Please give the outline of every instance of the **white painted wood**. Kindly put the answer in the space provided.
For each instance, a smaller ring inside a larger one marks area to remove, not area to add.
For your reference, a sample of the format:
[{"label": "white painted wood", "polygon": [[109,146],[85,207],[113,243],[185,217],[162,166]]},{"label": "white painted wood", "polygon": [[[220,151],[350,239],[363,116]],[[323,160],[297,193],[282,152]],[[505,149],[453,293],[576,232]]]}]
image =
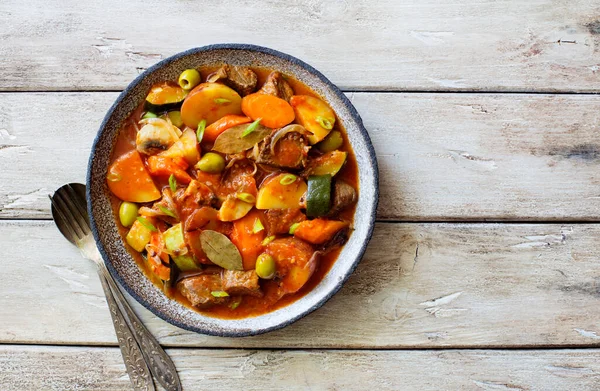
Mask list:
[{"label": "white painted wood", "polygon": [[[496,351],[457,350],[435,351],[305,351],[167,349],[178,369],[185,390],[323,390],[420,390],[504,390],[508,391],[533,390],[557,391],[570,390],[586,391],[597,390],[600,383],[600,365],[597,358],[600,350],[530,350]],[[0,346],[0,376],[4,385],[9,384],[20,390],[73,389],[118,391],[131,389],[118,348],[23,346]]]},{"label": "white painted wood", "polygon": [[[600,91],[600,17],[597,0],[517,0],[498,2],[493,0],[440,2],[436,0],[414,0],[399,2],[395,0],[314,0],[295,2],[273,0],[261,1],[176,2],[107,0],[96,2],[65,0],[59,2],[3,0],[0,5],[0,90],[25,90],[122,89],[142,70],[168,56],[193,47],[222,42],[247,42],[271,47],[299,57],[317,68],[343,88],[357,90],[392,89],[396,90],[559,91]],[[39,10],[34,19],[31,10]]]},{"label": "white painted wood", "polygon": [[[379,223],[364,259],[342,290],[319,310],[285,329],[257,337],[237,339],[210,337],[183,331],[159,319],[136,303],[134,307],[160,342],[169,346],[281,348],[386,348],[596,346],[600,343],[600,306],[598,258],[600,254],[600,225],[522,224],[401,224]],[[0,226],[0,245],[2,249],[4,283],[0,285],[0,307],[3,311],[0,326],[0,343],[37,343],[91,345],[117,344],[109,315],[93,265],[80,257],[76,249],[66,242],[50,221],[1,221]]]},{"label": "white painted wood", "polygon": [[[600,209],[600,143],[600,95],[537,95],[350,93],[349,96],[361,114],[373,141],[379,161],[381,193],[379,218],[391,220],[597,220]],[[104,114],[116,97],[116,93],[4,93],[0,98],[0,218],[49,218],[47,194],[66,182],[85,181],[88,156],[94,136]]]}]

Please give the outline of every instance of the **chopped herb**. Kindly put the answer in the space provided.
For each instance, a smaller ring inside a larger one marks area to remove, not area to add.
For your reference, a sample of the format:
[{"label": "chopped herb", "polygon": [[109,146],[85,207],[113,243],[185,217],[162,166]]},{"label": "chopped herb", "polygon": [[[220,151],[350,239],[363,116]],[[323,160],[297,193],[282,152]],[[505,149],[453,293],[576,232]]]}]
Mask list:
[{"label": "chopped herb", "polygon": [[254,122],[249,125],[243,132],[241,136],[242,138],[245,137],[256,130],[262,119],[263,118],[257,118]]},{"label": "chopped herb", "polygon": [[111,173],[107,175],[107,180],[111,182],[118,182],[122,180],[122,176],[118,174],[112,173]]},{"label": "chopped herb", "polygon": [[214,98],[214,103],[217,104],[224,104],[231,103],[231,100],[224,98],[216,98],[215,100]]},{"label": "chopped herb", "polygon": [[273,236],[269,236],[264,239],[261,243],[264,247],[265,246],[267,245],[275,239],[275,236],[271,235]]},{"label": "chopped herb", "polygon": [[297,178],[295,175],[291,174],[285,174],[280,180],[280,184],[283,185],[289,185],[295,182]]},{"label": "chopped herb", "polygon": [[177,189],[177,182],[175,177],[174,174],[171,174],[169,178],[169,186],[172,192],[174,193]]},{"label": "chopped herb", "polygon": [[249,193],[237,193],[236,196],[236,198],[247,203],[255,203],[256,201],[256,197],[253,195]]},{"label": "chopped herb", "polygon": [[265,229],[260,219],[256,217],[253,228],[253,233],[255,233],[255,234]]},{"label": "chopped herb", "polygon": [[237,300],[233,301],[229,306],[230,309],[234,310],[240,305],[242,301],[242,297],[238,297]]},{"label": "chopped herb", "polygon": [[177,217],[174,212],[161,205],[158,205],[158,207],[162,212],[171,217],[176,218],[178,218]]},{"label": "chopped herb", "polygon": [[301,223],[295,223],[291,225],[289,230],[289,234],[293,235],[300,224]]},{"label": "chopped herb", "polygon": [[223,297],[227,297],[230,295],[227,292],[223,291],[212,291],[211,293],[213,296],[218,298]]},{"label": "chopped herb", "polygon": [[199,143],[203,142],[202,141],[206,125],[206,120],[202,119],[199,124],[198,127],[196,134],[198,142]]},{"label": "chopped herb", "polygon": [[335,119],[325,118],[321,116],[317,116],[315,120],[319,123],[319,125],[325,129],[330,130],[334,127],[333,126]]},{"label": "chopped herb", "polygon": [[144,227],[153,232],[157,232],[158,231],[156,227],[145,218],[140,216],[139,216],[136,218],[138,222],[144,226]]},{"label": "chopped herb", "polygon": [[159,117],[155,114],[151,112],[146,112],[142,117],[142,119],[155,118]]}]

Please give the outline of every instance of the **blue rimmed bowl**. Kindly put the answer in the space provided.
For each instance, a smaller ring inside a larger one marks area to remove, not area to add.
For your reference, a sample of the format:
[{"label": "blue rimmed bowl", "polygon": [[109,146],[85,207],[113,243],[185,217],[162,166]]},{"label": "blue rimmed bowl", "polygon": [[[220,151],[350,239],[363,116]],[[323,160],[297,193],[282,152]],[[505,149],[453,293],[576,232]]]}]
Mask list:
[{"label": "blue rimmed bowl", "polygon": [[[87,199],[92,230],[99,249],[110,272],[133,297],[156,315],[170,323],[179,327],[204,334],[232,337],[256,335],[280,328],[290,324],[320,307],[339,290],[358,264],[372,235],[378,200],[378,171],[376,157],[368,134],[356,109],[341,91],[317,70],[297,58],[265,47],[243,44],[218,44],[188,50],[168,58],[151,67],[139,76],[121,93],[105,116],[93,145],[88,167],[87,182]],[[219,65],[223,63],[271,68],[298,79],[323,97],[334,110],[346,130],[358,163],[359,187],[359,196],[354,223],[355,229],[331,269],[317,286],[304,296],[287,306],[260,316],[236,320],[226,320],[205,316],[169,298],[144,275],[122,241],[111,207],[109,191],[105,180],[112,151],[120,128],[129,115],[139,106],[154,83],[166,80],[175,80],[183,69]]]}]

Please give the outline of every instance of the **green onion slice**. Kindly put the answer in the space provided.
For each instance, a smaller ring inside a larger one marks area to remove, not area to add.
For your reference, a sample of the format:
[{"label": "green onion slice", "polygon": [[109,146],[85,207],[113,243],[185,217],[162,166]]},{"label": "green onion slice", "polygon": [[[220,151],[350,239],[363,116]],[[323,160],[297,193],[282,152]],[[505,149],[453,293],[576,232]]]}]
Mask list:
[{"label": "green onion slice", "polygon": [[177,217],[174,212],[165,207],[161,205],[158,205],[158,207],[162,212],[171,217],[176,218],[178,218]]},{"label": "green onion slice", "polygon": [[250,134],[256,130],[262,118],[258,118],[244,130],[241,136],[242,138],[245,137]]},{"label": "green onion slice", "polygon": [[253,233],[255,233],[255,234],[263,230],[264,230],[264,226],[259,218],[256,218],[254,224],[253,229]]},{"label": "green onion slice", "polygon": [[158,231],[156,227],[146,219],[143,217],[139,216],[136,218],[138,222],[144,226],[144,227],[153,232],[157,232]]},{"label": "green onion slice", "polygon": [[297,178],[295,175],[291,174],[285,174],[280,180],[280,184],[283,185],[289,185],[295,182]]},{"label": "green onion slice", "polygon": [[224,104],[231,103],[231,100],[224,98],[216,98],[215,100],[214,98],[214,103],[217,104]]},{"label": "green onion slice", "polygon": [[171,174],[169,178],[169,186],[171,190],[173,193],[176,192],[177,188],[177,182],[175,177],[174,174]]},{"label": "green onion slice", "polygon": [[251,203],[252,204],[256,202],[256,197],[253,195],[249,193],[237,193],[236,196],[236,198],[247,203]]},{"label": "green onion slice", "polygon": [[227,292],[223,291],[212,291],[211,294],[215,297],[227,297],[230,295]]},{"label": "green onion slice", "polygon": [[238,299],[232,302],[229,307],[230,309],[234,310],[240,305],[242,301],[242,297],[238,297]]},{"label": "green onion slice", "polygon": [[202,141],[206,125],[206,120],[202,119],[199,124],[198,127],[196,134],[198,142],[199,143],[203,142]]},{"label": "green onion slice", "polygon": [[321,116],[317,116],[315,120],[319,123],[319,125],[325,129],[330,130],[334,127],[333,126],[335,119],[326,118]]},{"label": "green onion slice", "polygon": [[301,223],[295,223],[291,225],[289,230],[289,234],[293,235],[300,224]]},{"label": "green onion slice", "polygon": [[261,243],[264,247],[265,246],[267,245],[275,239],[275,236],[271,235],[273,236],[269,236],[264,239]]},{"label": "green onion slice", "polygon": [[142,119],[155,118],[159,117],[154,113],[152,112],[146,112],[142,117]]}]

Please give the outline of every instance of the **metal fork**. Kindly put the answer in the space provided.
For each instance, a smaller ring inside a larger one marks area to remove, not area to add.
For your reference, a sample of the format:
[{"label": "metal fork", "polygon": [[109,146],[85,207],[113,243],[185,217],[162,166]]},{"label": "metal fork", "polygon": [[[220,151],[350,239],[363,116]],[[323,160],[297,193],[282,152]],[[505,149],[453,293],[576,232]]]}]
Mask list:
[{"label": "metal fork", "polygon": [[107,269],[97,248],[90,229],[85,196],[85,185],[73,183],[62,186],[51,197],[53,218],[59,230],[69,241],[77,246],[85,257],[93,261],[97,266],[100,279],[107,301],[120,348],[130,379],[135,390],[155,390],[151,374],[155,376],[157,380],[166,390],[181,391],[182,387],[174,365],[172,361],[156,340],[133,311]]}]

